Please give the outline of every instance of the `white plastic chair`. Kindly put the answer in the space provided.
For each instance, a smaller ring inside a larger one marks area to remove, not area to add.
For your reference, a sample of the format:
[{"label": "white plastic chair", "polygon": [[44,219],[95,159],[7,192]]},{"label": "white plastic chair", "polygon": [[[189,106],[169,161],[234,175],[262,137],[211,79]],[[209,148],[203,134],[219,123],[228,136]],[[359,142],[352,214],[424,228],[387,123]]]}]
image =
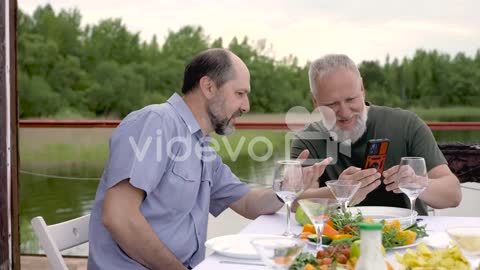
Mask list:
[{"label": "white plastic chair", "polygon": [[88,238],[90,214],[84,216],[56,224],[48,225],[44,221],[43,217],[39,216],[32,219],[31,223],[36,234],[40,241],[40,243],[47,256],[49,262],[53,270],[68,270],[64,260],[60,252],[78,245],[88,242]]}]

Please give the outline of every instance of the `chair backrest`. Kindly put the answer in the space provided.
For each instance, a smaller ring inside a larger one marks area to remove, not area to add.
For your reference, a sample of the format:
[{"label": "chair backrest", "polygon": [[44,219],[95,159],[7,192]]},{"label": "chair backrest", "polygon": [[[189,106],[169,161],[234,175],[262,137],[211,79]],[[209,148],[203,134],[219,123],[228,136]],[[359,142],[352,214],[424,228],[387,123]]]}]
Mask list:
[{"label": "chair backrest", "polygon": [[88,242],[88,237],[90,214],[84,216],[56,224],[48,225],[44,221],[43,217],[39,216],[32,219],[31,223],[36,234],[40,241],[40,243],[47,256],[49,262],[53,270],[68,270],[60,251],[62,251],[81,244]]}]

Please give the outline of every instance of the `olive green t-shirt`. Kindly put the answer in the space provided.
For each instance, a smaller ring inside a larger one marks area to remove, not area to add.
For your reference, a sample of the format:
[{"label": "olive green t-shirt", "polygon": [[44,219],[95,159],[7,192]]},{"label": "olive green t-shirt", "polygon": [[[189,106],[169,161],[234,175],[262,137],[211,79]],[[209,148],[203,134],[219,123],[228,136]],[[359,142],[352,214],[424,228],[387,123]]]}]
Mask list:
[{"label": "olive green t-shirt", "polygon": [[[330,137],[329,133],[323,126],[321,122],[312,123],[304,130],[296,134],[292,143],[291,154],[292,158],[296,158],[302,150],[309,149],[310,155],[306,165],[312,164],[329,156],[334,158],[334,164],[327,166],[325,172],[319,179],[320,187],[325,186],[325,182],[332,179],[337,179],[344,170],[350,166],[364,168],[367,140],[389,138],[390,144],[384,166],[384,170],[399,164],[401,157],[410,156],[424,157],[428,171],[439,165],[447,163],[429,127],[414,113],[401,109],[372,105],[367,103],[369,107],[366,131],[358,141],[353,144],[339,144]],[[359,204],[367,206],[387,206],[409,208],[410,204],[407,196],[402,193],[398,194],[386,191],[383,182],[379,187],[367,195],[366,199]],[[427,214],[425,203],[417,199],[416,209],[422,216]]]}]

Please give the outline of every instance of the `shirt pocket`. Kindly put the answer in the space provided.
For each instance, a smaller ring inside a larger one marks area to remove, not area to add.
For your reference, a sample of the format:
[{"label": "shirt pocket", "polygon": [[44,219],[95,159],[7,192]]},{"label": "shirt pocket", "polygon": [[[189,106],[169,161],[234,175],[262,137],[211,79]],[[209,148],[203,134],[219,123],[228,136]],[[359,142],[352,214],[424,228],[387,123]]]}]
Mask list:
[{"label": "shirt pocket", "polygon": [[186,161],[184,162],[178,162],[174,164],[172,169],[172,173],[169,178],[170,185],[171,189],[171,194],[169,191],[169,196],[173,202],[172,207],[175,209],[183,211],[191,209],[195,203],[198,195],[200,180],[202,173],[202,169],[201,165],[194,161]]}]

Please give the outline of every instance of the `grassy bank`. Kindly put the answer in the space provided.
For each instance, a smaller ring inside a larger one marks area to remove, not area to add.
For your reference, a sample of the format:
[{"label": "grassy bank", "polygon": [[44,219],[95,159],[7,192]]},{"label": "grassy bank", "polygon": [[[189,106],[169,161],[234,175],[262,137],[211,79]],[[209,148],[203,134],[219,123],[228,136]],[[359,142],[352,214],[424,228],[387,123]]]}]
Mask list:
[{"label": "grassy bank", "polygon": [[480,121],[480,107],[448,107],[444,108],[432,108],[428,109],[422,108],[410,108],[409,110],[413,111],[419,115],[423,120],[428,121],[452,122],[457,121],[463,122],[466,121]]},{"label": "grassy bank", "polygon": [[[32,162],[44,164],[55,163],[69,163],[77,161],[93,163],[100,162],[104,163],[108,157],[108,139],[111,133],[112,129],[21,129],[20,136],[20,156],[23,163],[30,163]],[[249,130],[238,130],[230,136],[223,136],[213,135],[214,142],[212,145],[223,159],[233,155],[244,156],[253,153],[257,156],[263,156],[271,149],[280,153],[285,149],[285,132],[279,131]]]},{"label": "grassy bank", "polygon": [[[76,163],[104,165],[108,157],[108,138],[112,130],[96,129],[26,129],[20,131],[20,160],[23,168],[34,166],[46,168],[62,165],[69,166]],[[212,145],[227,164],[240,168],[252,164],[244,164],[251,158],[245,158],[253,154],[258,157],[269,155],[273,158],[285,158],[285,148],[288,147],[285,136],[286,132],[280,131],[250,130],[237,130],[232,136],[212,136],[217,143]],[[435,131],[434,135],[439,143],[451,142],[480,143],[480,131]]]},{"label": "grassy bank", "polygon": [[[45,164],[82,161],[80,162],[104,163],[108,156],[108,140],[113,129],[30,129],[22,128],[20,132],[20,156],[23,163],[41,163]],[[249,150],[259,156],[265,155],[272,145],[276,156],[284,156],[285,142],[285,132],[277,131],[253,130],[238,130],[229,137],[213,136],[218,145],[217,150],[223,158],[231,156],[231,153],[236,153],[240,156],[248,155]],[[469,107],[427,108],[410,108],[426,121],[480,121],[480,108]],[[439,142],[462,142],[471,143],[480,141],[480,131],[441,131],[433,133]],[[270,121],[284,121],[285,114],[246,114],[241,121],[257,121],[261,122]]]},{"label": "grassy bank", "polygon": [[[406,109],[413,111],[426,121],[480,121],[480,107],[455,106],[457,107],[420,108],[422,107],[411,107]],[[106,119],[113,120],[118,119],[113,116],[97,117],[90,115],[83,115],[77,112],[63,111],[49,118],[58,120],[67,119],[79,120],[84,119]],[[259,114],[252,112],[244,115],[241,119],[241,121],[285,121],[285,115],[280,113],[270,114]]]}]

